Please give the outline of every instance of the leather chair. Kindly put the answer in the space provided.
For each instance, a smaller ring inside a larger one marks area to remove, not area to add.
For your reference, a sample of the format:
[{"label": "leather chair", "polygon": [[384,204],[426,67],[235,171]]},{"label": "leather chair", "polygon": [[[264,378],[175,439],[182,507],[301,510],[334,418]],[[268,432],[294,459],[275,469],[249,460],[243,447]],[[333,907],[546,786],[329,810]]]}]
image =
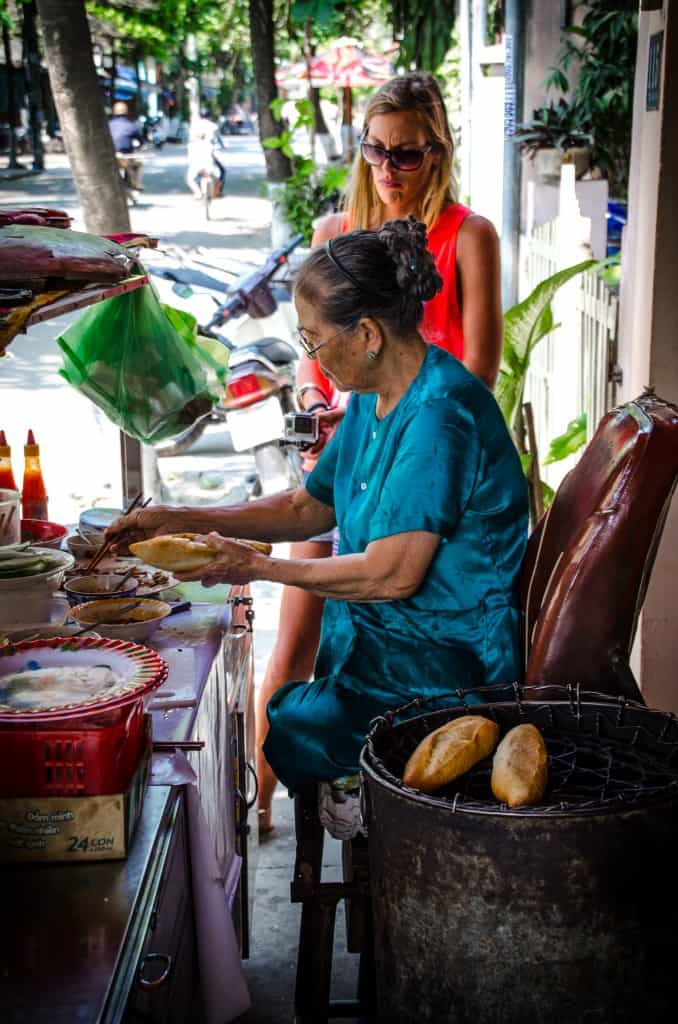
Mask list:
[{"label": "leather chair", "polygon": [[520,579],[520,601],[523,612],[524,685],[577,683],[584,689],[642,700],[629,666],[631,647],[658,546],[678,476],[678,408],[647,390],[640,398],[606,414],[577,465],[562,482],[551,505],[530,536]]},{"label": "leather chair", "polygon": [[[550,507],[529,538],[520,581],[520,600],[522,609],[526,699],[531,685],[579,683],[583,689],[643,700],[628,664],[632,641],[670,502],[678,477],[678,408],[649,392],[605,416],[577,465],[562,482]],[[318,1024],[330,1017],[367,1016],[374,1011],[367,855],[365,839],[344,843],[344,882],[321,882],[323,829],[318,817],[316,786],[295,798],[297,848],[291,900],[302,904],[295,1001],[297,1024]],[[346,900],[349,952],[362,952],[358,1000],[341,1004],[329,1002],[336,908],[340,899]]]}]

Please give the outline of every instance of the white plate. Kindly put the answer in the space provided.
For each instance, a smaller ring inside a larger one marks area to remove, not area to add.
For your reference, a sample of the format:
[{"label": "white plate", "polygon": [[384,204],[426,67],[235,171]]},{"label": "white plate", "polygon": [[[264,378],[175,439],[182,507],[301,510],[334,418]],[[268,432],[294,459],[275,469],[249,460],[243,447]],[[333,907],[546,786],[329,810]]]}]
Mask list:
[{"label": "white plate", "polygon": [[229,430],[233,447],[236,452],[241,452],[283,437],[284,429],[284,419],[278,398],[273,396],[246,408],[227,413],[227,426]]}]

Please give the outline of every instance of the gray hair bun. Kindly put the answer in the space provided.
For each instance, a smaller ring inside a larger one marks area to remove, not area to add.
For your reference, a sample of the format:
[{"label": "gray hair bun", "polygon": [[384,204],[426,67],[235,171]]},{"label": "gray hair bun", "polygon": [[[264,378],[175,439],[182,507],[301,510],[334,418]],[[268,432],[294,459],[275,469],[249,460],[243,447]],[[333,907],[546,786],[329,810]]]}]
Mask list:
[{"label": "gray hair bun", "polygon": [[427,247],[426,227],[409,214],[405,219],[387,221],[378,233],[379,241],[383,244],[396,267],[396,280],[404,298],[422,302],[432,299],[442,289],[443,281],[436,268],[434,259]]}]

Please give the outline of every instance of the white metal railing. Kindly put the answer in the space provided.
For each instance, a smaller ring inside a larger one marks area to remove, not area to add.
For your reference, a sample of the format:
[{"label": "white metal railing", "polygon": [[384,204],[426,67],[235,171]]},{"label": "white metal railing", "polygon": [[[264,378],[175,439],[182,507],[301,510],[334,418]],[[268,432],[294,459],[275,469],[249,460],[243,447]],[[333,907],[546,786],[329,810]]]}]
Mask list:
[{"label": "white metal railing", "polygon": [[[548,467],[542,467],[551,439],[565,431],[569,422],[585,411],[587,418],[587,439],[592,436],[600,419],[615,403],[615,387],[610,378],[616,355],[618,300],[614,291],[596,273],[585,273],[575,278],[558,292],[553,302],[554,322],[560,326],[541,341],[533,353],[526,383],[525,396],[532,404],[537,440],[544,479],[555,487],[577,459],[577,455]],[[542,281],[558,271],[585,259],[587,254],[587,220],[578,216],[578,208],[564,209],[561,201],[561,213],[557,219],[536,227],[521,237],[521,254],[520,297],[524,298]]]}]

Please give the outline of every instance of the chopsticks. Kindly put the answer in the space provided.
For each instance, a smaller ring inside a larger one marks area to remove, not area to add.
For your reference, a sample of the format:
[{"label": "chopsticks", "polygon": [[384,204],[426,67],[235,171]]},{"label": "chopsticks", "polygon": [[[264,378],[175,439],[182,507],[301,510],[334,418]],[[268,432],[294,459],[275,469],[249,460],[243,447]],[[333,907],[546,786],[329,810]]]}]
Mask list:
[{"label": "chopsticks", "polygon": [[[98,550],[85,568],[85,573],[88,574],[94,570],[108,553],[113,543],[113,540],[108,540]],[[138,507],[145,508],[152,500],[151,496],[141,504],[142,492],[137,494],[128,507],[123,513],[124,517],[128,515]]]}]

